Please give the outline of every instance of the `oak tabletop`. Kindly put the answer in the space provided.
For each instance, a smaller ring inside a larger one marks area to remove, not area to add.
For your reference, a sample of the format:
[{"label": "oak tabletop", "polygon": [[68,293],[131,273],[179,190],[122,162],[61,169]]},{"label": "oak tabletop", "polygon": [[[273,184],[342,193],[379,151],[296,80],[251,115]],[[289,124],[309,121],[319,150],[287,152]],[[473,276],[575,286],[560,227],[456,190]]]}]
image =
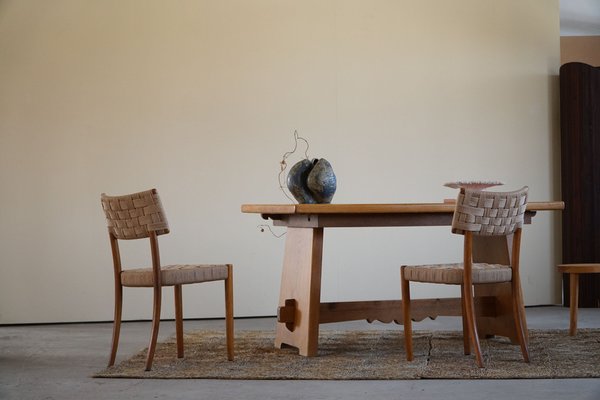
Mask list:
[{"label": "oak tabletop", "polygon": [[[444,213],[453,212],[455,207],[454,202],[444,202],[442,203],[407,203],[385,204],[243,204],[240,210],[244,213],[253,213],[274,215],[293,214],[367,214],[390,213]],[[535,202],[528,202],[527,207],[527,211],[544,211],[563,210],[565,206],[563,201],[539,201]]]}]

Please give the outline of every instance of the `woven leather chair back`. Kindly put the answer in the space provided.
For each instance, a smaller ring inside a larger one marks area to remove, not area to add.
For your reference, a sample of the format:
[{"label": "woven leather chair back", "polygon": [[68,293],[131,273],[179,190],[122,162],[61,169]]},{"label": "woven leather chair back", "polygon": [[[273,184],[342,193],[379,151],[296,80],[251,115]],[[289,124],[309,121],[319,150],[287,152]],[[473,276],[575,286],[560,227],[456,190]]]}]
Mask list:
[{"label": "woven leather chair back", "polygon": [[109,233],[118,239],[137,239],[149,237],[150,232],[154,232],[158,235],[169,233],[168,223],[158,194],[155,188],[142,192],[120,196],[107,196],[104,192],[101,196],[101,201],[106,217]]},{"label": "woven leather chair back", "polygon": [[458,196],[452,224],[452,233],[463,234],[468,231],[478,235],[492,236],[497,235],[510,235],[517,229],[522,227],[527,204],[528,186],[512,192],[492,192],[477,190],[461,189]]}]

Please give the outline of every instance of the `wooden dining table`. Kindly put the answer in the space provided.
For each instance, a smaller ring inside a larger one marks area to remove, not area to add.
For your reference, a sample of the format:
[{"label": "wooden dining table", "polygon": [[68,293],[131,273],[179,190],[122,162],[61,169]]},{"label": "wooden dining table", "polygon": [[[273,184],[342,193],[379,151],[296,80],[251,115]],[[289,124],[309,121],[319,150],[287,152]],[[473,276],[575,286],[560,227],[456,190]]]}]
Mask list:
[{"label": "wooden dining table", "polygon": [[[402,300],[382,300],[339,302],[321,302],[322,259],[325,228],[432,226],[450,226],[455,206],[452,202],[437,203],[371,204],[244,204],[241,208],[242,213],[259,213],[263,219],[272,221],[273,225],[286,227],[286,238],[276,327],[275,346],[280,348],[284,345],[296,347],[302,356],[316,356],[318,351],[319,325],[325,323],[360,320],[402,323]],[[479,285],[475,286],[475,300],[479,334],[483,337],[498,335],[507,337],[516,344],[517,337],[514,324],[510,283]],[[510,265],[512,236],[476,236],[474,240],[474,261]],[[416,321],[439,316],[461,316],[461,298],[411,299],[411,317]],[[561,210],[565,207],[562,201],[528,202],[524,223],[530,224],[537,212]]]}]

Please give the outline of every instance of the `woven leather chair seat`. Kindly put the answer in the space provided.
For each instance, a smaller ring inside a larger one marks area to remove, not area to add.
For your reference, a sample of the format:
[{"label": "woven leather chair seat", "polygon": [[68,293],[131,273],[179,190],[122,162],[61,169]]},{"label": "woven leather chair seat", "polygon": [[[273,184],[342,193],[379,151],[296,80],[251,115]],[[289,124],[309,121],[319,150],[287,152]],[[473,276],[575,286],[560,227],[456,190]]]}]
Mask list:
[{"label": "woven leather chair seat", "polygon": [[[223,280],[228,279],[228,269],[227,265],[209,265],[186,264],[182,265],[169,265],[161,267],[161,286],[167,286]],[[152,268],[140,268],[138,269],[129,269],[121,272],[121,281],[123,286],[134,287],[153,287],[153,273]]]},{"label": "woven leather chair seat", "polygon": [[[463,281],[464,263],[453,263],[451,264],[417,265],[405,267],[405,279],[412,281],[433,283],[446,284],[461,284]],[[472,280],[473,284],[510,282],[512,278],[512,269],[508,266],[496,264],[478,263],[472,263]]]}]

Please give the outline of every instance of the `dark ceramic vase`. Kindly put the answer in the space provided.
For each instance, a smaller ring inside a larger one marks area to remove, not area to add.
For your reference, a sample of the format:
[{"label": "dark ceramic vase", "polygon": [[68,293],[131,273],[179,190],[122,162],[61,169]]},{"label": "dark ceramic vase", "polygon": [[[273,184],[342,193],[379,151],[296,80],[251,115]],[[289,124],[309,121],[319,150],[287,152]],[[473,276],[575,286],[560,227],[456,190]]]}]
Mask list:
[{"label": "dark ceramic vase", "polygon": [[330,203],[337,188],[337,181],[331,165],[326,159],[313,159],[312,161],[305,159],[295,164],[289,171],[287,179],[287,186],[294,198],[301,204]]},{"label": "dark ceramic vase", "polygon": [[303,159],[294,165],[290,170],[287,177],[287,186],[290,192],[299,203],[304,204],[311,204],[316,203],[315,199],[313,198],[307,185],[308,176],[313,167],[313,163],[307,159]]},{"label": "dark ceramic vase", "polygon": [[331,165],[326,159],[323,158],[318,160],[308,175],[307,184],[308,188],[315,199],[317,203],[331,203],[332,199],[337,187],[337,181]]}]

